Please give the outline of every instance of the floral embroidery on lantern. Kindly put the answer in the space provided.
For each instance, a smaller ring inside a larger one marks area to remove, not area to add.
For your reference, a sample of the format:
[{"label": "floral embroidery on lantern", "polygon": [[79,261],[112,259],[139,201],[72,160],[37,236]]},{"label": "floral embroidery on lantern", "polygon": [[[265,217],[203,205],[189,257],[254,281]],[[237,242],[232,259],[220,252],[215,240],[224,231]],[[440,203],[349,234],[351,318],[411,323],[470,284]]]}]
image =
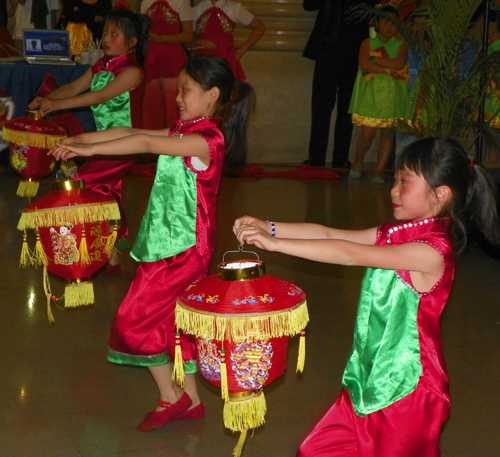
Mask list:
[{"label": "floral embroidery on lantern", "polygon": [[201,338],[197,338],[198,362],[198,367],[203,376],[208,380],[213,381],[220,381],[221,378],[220,373],[220,351],[217,350],[217,346],[210,340]]},{"label": "floral embroidery on lantern", "polygon": [[265,342],[259,341],[249,343],[245,342],[239,344],[231,354],[231,367],[233,371],[239,387],[249,390],[261,389],[269,377],[269,371],[272,365],[273,350],[271,342]]},{"label": "floral embroidery on lantern", "polygon": [[200,302],[204,302],[205,301],[204,299],[205,295],[203,294],[190,294],[187,298],[189,299],[187,300],[192,300]]},{"label": "floral embroidery on lantern", "polygon": [[22,170],[27,167],[27,158],[25,154],[29,147],[11,143],[10,145],[11,149],[11,153],[10,160],[11,166],[16,170]]},{"label": "floral embroidery on lantern", "polygon": [[256,304],[259,302],[255,297],[251,296],[247,297],[246,296],[243,300],[237,299],[232,302],[232,304],[236,305],[251,304]]},{"label": "floral embroidery on lantern", "polygon": [[275,299],[274,298],[269,296],[269,294],[266,294],[262,296],[259,296],[260,301],[263,303],[273,303]]},{"label": "floral embroidery on lantern", "polygon": [[290,297],[291,296],[299,295],[302,291],[300,288],[296,287],[290,287],[287,293]]},{"label": "floral embroidery on lantern", "polygon": [[50,229],[50,233],[52,244],[52,249],[54,256],[54,264],[71,265],[79,261],[80,255],[76,245],[76,235],[70,232],[73,227],[72,223],[61,223],[58,231],[52,227]]}]

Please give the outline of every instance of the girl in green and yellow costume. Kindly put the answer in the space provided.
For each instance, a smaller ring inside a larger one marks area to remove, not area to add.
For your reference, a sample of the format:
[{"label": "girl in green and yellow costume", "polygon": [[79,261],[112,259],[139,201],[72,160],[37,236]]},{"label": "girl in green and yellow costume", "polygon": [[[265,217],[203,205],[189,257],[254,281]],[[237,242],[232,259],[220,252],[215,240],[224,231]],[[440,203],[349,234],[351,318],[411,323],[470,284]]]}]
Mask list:
[{"label": "girl in green and yellow costume", "polygon": [[[360,178],[365,154],[371,146],[377,132],[381,131],[380,145],[377,164],[373,179],[375,183],[383,183],[383,173],[391,152],[394,140],[394,127],[396,120],[405,117],[406,87],[409,77],[407,64],[408,48],[406,44],[396,39],[397,27],[387,17],[378,17],[376,23],[377,37],[366,39],[361,45],[359,53],[359,68],[350,104],[349,111],[352,115],[352,122],[362,129],[357,143],[355,159],[349,177],[355,179]],[[384,13],[397,16],[397,11],[393,7],[385,6],[380,11]]]}]

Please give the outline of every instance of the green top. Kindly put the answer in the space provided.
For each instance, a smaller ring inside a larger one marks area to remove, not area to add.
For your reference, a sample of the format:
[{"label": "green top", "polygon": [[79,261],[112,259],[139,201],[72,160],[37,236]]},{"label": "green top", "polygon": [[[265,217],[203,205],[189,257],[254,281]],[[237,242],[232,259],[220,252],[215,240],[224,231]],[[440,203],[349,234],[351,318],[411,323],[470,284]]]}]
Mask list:
[{"label": "green top", "polygon": [[[93,113],[97,131],[100,131],[115,127],[132,127],[131,119],[130,98],[130,93],[127,91],[112,99],[91,107]],[[98,91],[102,89],[115,79],[114,73],[109,72],[101,72],[94,75],[91,86],[91,91]]]},{"label": "green top", "polygon": [[179,254],[196,244],[197,189],[196,182],[196,175],[186,167],[182,157],[177,156],[163,156],[159,157],[155,179],[148,204],[131,255],[135,260],[143,262],[153,262]]},{"label": "green top", "polygon": [[343,385],[349,392],[356,414],[361,417],[389,406],[414,391],[422,374],[419,338],[417,323],[417,313],[420,299],[419,295],[397,276],[396,271],[368,268],[363,281],[354,337],[354,345],[343,376]]}]

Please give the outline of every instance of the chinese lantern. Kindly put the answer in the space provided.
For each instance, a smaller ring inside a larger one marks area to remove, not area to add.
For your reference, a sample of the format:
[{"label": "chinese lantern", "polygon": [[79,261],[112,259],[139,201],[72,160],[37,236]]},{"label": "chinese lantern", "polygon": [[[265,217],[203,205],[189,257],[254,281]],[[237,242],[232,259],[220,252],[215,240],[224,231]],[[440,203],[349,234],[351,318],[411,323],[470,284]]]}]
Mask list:
[{"label": "chinese lantern", "polygon": [[57,145],[59,141],[67,136],[64,128],[51,121],[43,119],[39,111],[27,111],[25,117],[16,118],[5,122],[2,133],[3,139],[9,143],[9,158],[10,164],[14,171],[20,175],[22,179],[17,190],[17,195],[23,197],[34,197],[37,193],[40,179],[50,174],[54,170],[55,158],[47,155],[48,151]]},{"label": "chinese lantern", "polygon": [[[49,303],[53,297],[47,271],[67,281],[64,296],[64,306],[70,308],[94,303],[92,277],[107,261],[116,241],[117,225],[109,222],[119,220],[119,209],[115,200],[85,188],[85,182],[68,180],[52,182],[52,191],[31,204],[24,209],[17,227],[24,232],[20,266],[25,267],[29,265],[43,265],[44,288],[47,300],[49,322],[53,324],[54,320]],[[33,250],[28,247],[26,229],[34,229],[36,237],[36,244]],[[110,229],[114,225],[112,234]]]},{"label": "chinese lantern", "polygon": [[[224,401],[223,419],[225,427],[241,433],[239,442],[233,452],[234,456],[240,456],[245,441],[247,430],[264,424],[266,409],[263,387],[282,375],[286,369],[288,342],[289,337],[301,333],[297,371],[303,371],[305,355],[305,327],[309,319],[305,294],[300,288],[281,279],[266,275],[264,263],[259,260],[242,260],[218,264],[218,274],[204,278],[190,285],[179,297],[176,308],[176,324],[178,329],[197,337],[197,364],[202,376],[221,390]],[[180,345],[176,344],[174,379],[182,385],[183,379]]]}]

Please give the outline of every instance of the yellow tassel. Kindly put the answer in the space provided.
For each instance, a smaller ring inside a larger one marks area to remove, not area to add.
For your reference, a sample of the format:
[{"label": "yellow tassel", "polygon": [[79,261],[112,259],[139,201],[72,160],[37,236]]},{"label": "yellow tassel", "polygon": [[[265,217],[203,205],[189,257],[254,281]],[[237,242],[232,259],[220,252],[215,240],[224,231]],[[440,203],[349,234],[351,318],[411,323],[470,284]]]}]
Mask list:
[{"label": "yellow tassel", "polygon": [[242,453],[243,448],[246,441],[247,433],[247,429],[245,429],[241,431],[240,436],[238,442],[236,446],[233,450],[232,455],[235,457],[240,457]]},{"label": "yellow tassel", "polygon": [[305,339],[305,330],[304,328],[301,332],[299,343],[299,351],[298,356],[297,367],[296,371],[298,371],[303,372],[305,364],[305,356],[306,352]]},{"label": "yellow tassel", "polygon": [[62,221],[76,225],[95,222],[118,219],[120,218],[119,208],[116,202],[107,202],[109,203],[89,204],[84,204],[80,205],[46,209],[34,211],[23,211],[19,220],[17,228],[21,230],[28,228],[45,227],[56,226]]},{"label": "yellow tassel", "polygon": [[182,388],[184,388],[185,382],[184,362],[182,356],[182,351],[180,343],[180,333],[176,332],[175,350],[173,371],[172,374],[172,380],[178,384]]},{"label": "yellow tassel", "polygon": [[105,252],[107,253],[108,257],[110,257],[112,253],[116,243],[118,226],[114,224],[114,228],[113,231],[109,237],[107,237],[107,242],[105,248]]},{"label": "yellow tassel", "polygon": [[65,288],[65,292],[64,299],[65,307],[70,308],[87,305],[93,304],[95,301],[93,285],[89,280],[84,282],[80,282],[73,284],[67,284]]},{"label": "yellow tassel", "polygon": [[43,246],[40,239],[40,235],[38,231],[38,230],[34,233],[36,233],[36,241],[34,254],[33,258],[34,260],[34,264],[47,266],[49,262],[47,256],[44,251]]},{"label": "yellow tassel", "polygon": [[90,265],[91,261],[88,251],[87,244],[85,228],[83,226],[81,233],[81,239],[79,251],[80,253],[80,261],[82,265]]},{"label": "yellow tassel", "polygon": [[39,182],[37,181],[26,180],[21,180],[18,186],[18,188],[16,194],[21,197],[32,197],[36,196],[37,193],[39,188]]},{"label": "yellow tassel", "polygon": [[37,147],[45,149],[51,149],[55,147],[66,135],[58,136],[48,136],[43,134],[39,134],[32,132],[23,132],[15,130],[11,130],[4,127],[2,131],[2,136],[4,141],[14,143],[18,145],[26,146]]},{"label": "yellow tassel", "polygon": [[309,319],[306,300],[294,308],[268,314],[261,314],[253,316],[227,315],[212,315],[201,313],[194,309],[185,308],[181,302],[177,303],[175,314],[176,326],[188,334],[192,334],[205,339],[213,339],[219,341],[227,340],[237,342],[246,341],[249,333],[253,333],[255,339],[267,340],[271,338],[278,338],[284,336],[292,336],[301,332],[306,326]]},{"label": "yellow tassel", "polygon": [[243,431],[244,429],[257,428],[265,423],[265,415],[267,411],[267,407],[265,397],[263,391],[258,391],[247,397],[241,398],[231,398],[230,401],[224,404],[223,413],[223,419],[225,427],[233,431]]},{"label": "yellow tassel", "polygon": [[221,352],[220,377],[221,375],[221,396],[224,401],[227,402],[229,401],[228,385],[227,372],[227,367],[225,359],[225,351],[223,348]]},{"label": "yellow tassel", "polygon": [[23,237],[22,248],[20,257],[20,261],[19,266],[25,268],[28,266],[32,265],[34,263],[33,254],[31,251],[27,242],[27,235],[25,231],[24,230]]},{"label": "yellow tassel", "polygon": [[45,265],[43,268],[43,281],[44,291],[46,296],[47,302],[47,313],[49,324],[54,324],[55,320],[53,314],[51,310],[51,300],[52,296],[50,283],[47,268]]}]

